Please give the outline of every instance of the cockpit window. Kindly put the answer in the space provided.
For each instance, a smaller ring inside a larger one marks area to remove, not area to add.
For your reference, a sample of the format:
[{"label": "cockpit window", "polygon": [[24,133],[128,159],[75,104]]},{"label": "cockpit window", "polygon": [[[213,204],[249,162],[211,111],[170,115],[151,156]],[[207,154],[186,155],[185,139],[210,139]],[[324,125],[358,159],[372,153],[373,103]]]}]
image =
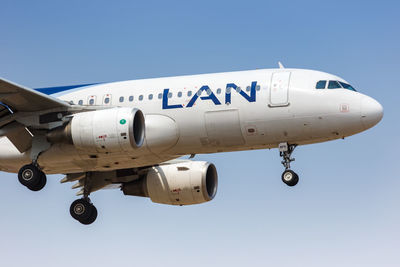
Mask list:
[{"label": "cockpit window", "polygon": [[339,82],[342,87],[346,89],[353,90],[351,91],[356,91],[352,86],[348,84],[343,82]]},{"label": "cockpit window", "polygon": [[318,81],[316,85],[316,89],[325,89],[327,81],[325,80],[320,80],[322,81]]},{"label": "cockpit window", "polygon": [[329,81],[328,85],[328,89],[335,89],[342,88],[339,83],[338,81]]},{"label": "cockpit window", "polygon": [[357,91],[352,86],[346,83],[340,81],[332,80],[328,81],[324,80],[321,80],[316,83],[316,89],[325,89],[327,84],[327,88],[330,89],[346,89],[354,91]]}]

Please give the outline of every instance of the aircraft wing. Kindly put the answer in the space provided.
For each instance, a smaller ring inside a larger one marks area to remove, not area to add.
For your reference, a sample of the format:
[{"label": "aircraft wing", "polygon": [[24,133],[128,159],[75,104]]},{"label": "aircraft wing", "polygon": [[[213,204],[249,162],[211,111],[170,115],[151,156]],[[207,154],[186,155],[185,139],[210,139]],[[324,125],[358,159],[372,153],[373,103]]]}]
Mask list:
[{"label": "aircraft wing", "polygon": [[42,111],[60,109],[68,109],[71,105],[65,102],[42,93],[19,85],[6,80],[0,77],[0,136],[7,136],[8,138],[21,153],[26,151],[31,147],[32,139],[32,135],[24,123],[16,119],[19,115],[28,116],[33,114],[37,114]]},{"label": "aircraft wing", "polygon": [[0,79],[0,102],[4,104],[0,108],[0,118],[9,108],[13,113],[18,112],[32,112],[50,109],[54,108],[69,107],[70,105],[65,102],[34,90],[24,87],[1,78]]}]

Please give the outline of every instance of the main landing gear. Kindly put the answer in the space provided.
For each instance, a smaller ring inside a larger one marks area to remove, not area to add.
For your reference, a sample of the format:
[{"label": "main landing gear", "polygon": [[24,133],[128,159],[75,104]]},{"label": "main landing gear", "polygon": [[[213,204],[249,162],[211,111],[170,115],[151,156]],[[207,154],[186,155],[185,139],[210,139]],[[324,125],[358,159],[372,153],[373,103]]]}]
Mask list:
[{"label": "main landing gear", "polygon": [[47,140],[45,135],[38,133],[40,134],[34,134],[32,138],[32,145],[30,153],[30,158],[33,163],[25,165],[18,171],[18,179],[22,185],[26,186],[29,189],[33,191],[39,191],[45,187],[47,180],[45,173],[41,169],[37,162],[39,156],[42,152],[47,150],[51,145]]},{"label": "main landing gear", "polygon": [[93,205],[88,197],[84,197],[84,198],[76,200],[71,204],[70,209],[70,213],[72,217],[81,223],[85,225],[91,224],[92,223],[96,220],[97,216],[97,210],[95,206]]},{"label": "main landing gear", "polygon": [[89,197],[91,186],[90,172],[87,172],[84,181],[83,194],[83,198],[76,200],[71,204],[70,209],[70,213],[72,217],[81,223],[85,225],[87,225],[91,224],[96,220],[98,213],[96,208],[91,202]]},{"label": "main landing gear", "polygon": [[21,184],[25,186],[29,189],[33,191],[38,191],[42,189],[46,185],[46,181],[47,181],[45,173],[41,170],[37,164],[34,163],[23,166],[19,171],[18,174],[18,179]]},{"label": "main landing gear", "polygon": [[279,146],[280,155],[283,159],[282,164],[284,165],[285,169],[285,170],[282,174],[282,180],[286,185],[290,186],[294,186],[298,183],[299,179],[298,175],[293,171],[290,168],[290,163],[296,159],[290,157],[297,145],[294,144],[290,145],[286,143],[280,143]]},{"label": "main landing gear", "polygon": [[[70,213],[72,217],[81,223],[87,225],[93,223],[96,219],[98,214],[95,206],[91,202],[89,198],[90,190],[90,173],[87,173],[84,179],[84,183],[83,198],[76,200],[71,204],[70,209]],[[33,191],[38,191],[42,189],[46,184],[47,179],[45,174],[40,168],[37,164],[32,163],[24,166],[19,170],[18,174],[18,178],[21,184]]]},{"label": "main landing gear", "polygon": [[[37,163],[40,153],[47,150],[52,145],[47,140],[45,135],[38,134],[33,136],[32,143],[32,147],[30,157],[33,163],[22,166],[18,173],[18,179],[21,184],[33,191],[40,191],[46,184],[47,180],[46,176]],[[86,225],[94,222],[98,215],[96,207],[92,204],[89,198],[89,195],[91,191],[91,173],[88,171],[83,179],[84,184],[83,191],[83,198],[74,201],[70,207],[70,213],[73,218]]]}]

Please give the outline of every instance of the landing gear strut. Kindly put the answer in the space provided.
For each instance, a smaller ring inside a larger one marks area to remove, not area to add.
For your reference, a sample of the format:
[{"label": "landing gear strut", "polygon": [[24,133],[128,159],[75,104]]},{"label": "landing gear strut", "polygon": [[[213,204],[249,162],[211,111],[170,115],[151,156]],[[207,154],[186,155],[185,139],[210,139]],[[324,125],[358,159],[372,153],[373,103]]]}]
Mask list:
[{"label": "landing gear strut", "polygon": [[298,183],[299,179],[298,175],[293,171],[290,168],[290,163],[296,159],[290,157],[297,145],[295,144],[290,145],[286,143],[280,143],[279,146],[280,155],[283,159],[281,163],[285,166],[285,170],[282,174],[282,180],[286,185],[290,186],[294,186]]},{"label": "landing gear strut", "polygon": [[18,179],[20,183],[28,188],[33,191],[38,191],[42,189],[46,184],[46,180],[47,182],[46,176],[43,171],[41,171],[37,164],[34,163],[23,166],[19,171],[18,174]]},{"label": "landing gear strut", "polygon": [[45,173],[41,169],[38,164],[38,160],[39,156],[42,152],[47,150],[51,145],[47,140],[45,134],[38,132],[33,135],[32,142],[32,146],[30,154],[30,158],[33,163],[25,165],[18,171],[18,179],[22,185],[26,186],[29,189],[33,191],[40,191],[46,185],[47,179]]},{"label": "landing gear strut", "polygon": [[91,184],[90,174],[89,171],[84,179],[83,196],[83,198],[76,200],[71,204],[70,209],[70,213],[72,217],[81,223],[85,225],[87,225],[91,224],[96,220],[98,213],[96,208],[91,202],[89,197]]}]

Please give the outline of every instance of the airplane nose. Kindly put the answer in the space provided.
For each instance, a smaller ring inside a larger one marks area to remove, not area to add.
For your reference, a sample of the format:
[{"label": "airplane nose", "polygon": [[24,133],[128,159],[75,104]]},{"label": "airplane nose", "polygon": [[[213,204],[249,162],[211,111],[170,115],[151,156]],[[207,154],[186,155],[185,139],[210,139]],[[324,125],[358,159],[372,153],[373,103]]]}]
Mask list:
[{"label": "airplane nose", "polygon": [[361,108],[361,119],[362,123],[366,130],[376,125],[382,118],[383,116],[383,108],[381,104],[371,97],[366,96],[362,99]]}]

